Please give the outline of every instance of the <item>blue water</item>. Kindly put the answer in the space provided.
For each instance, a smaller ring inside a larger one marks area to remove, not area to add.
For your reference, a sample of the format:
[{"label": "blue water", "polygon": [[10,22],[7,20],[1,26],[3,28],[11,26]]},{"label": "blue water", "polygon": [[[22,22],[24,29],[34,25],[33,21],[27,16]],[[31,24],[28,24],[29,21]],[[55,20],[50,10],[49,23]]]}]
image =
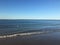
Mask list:
[{"label": "blue water", "polygon": [[9,34],[18,33],[27,32],[40,31],[46,30],[44,31],[48,30],[50,31],[51,30],[57,30],[55,31],[60,30],[60,20],[0,20],[0,35],[2,35],[6,34],[4,35]]}]

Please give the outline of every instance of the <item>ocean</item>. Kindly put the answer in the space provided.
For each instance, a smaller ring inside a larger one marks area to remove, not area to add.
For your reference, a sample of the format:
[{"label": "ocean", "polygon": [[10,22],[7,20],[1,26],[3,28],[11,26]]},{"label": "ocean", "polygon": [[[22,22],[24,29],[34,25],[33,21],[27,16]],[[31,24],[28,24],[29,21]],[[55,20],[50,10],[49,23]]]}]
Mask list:
[{"label": "ocean", "polygon": [[[22,35],[26,34],[24,35],[29,34],[35,34],[36,32],[36,34],[40,32],[47,32],[48,31],[49,32],[60,31],[60,20],[34,20],[30,19],[32,20],[26,19],[27,20],[23,19],[25,20],[21,19],[20,20],[18,19],[16,20],[0,20],[0,36],[9,35],[17,34],[21,35]],[[23,34],[21,34],[21,33],[22,33]]]}]

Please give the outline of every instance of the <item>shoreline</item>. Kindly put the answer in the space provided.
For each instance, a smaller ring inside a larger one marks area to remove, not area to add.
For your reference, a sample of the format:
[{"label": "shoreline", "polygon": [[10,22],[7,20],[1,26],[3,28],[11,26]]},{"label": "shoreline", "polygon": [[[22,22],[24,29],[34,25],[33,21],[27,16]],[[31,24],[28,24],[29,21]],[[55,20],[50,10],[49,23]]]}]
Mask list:
[{"label": "shoreline", "polygon": [[25,32],[12,34],[2,35],[0,35],[0,38],[10,38],[18,36],[26,36],[33,35],[37,35],[40,34],[38,35],[47,33],[48,34],[49,33],[60,32],[60,31],[38,31],[36,32]]},{"label": "shoreline", "polygon": [[39,35],[41,34],[34,35],[24,36],[19,36],[8,38],[4,38],[0,39],[0,45],[60,45],[60,32],[53,32],[51,33],[43,34]]},{"label": "shoreline", "polygon": [[21,33],[14,34],[10,35],[6,35],[0,36],[0,38],[9,38],[19,36],[27,36],[31,35],[40,34],[48,33],[48,31],[44,32],[33,32]]}]

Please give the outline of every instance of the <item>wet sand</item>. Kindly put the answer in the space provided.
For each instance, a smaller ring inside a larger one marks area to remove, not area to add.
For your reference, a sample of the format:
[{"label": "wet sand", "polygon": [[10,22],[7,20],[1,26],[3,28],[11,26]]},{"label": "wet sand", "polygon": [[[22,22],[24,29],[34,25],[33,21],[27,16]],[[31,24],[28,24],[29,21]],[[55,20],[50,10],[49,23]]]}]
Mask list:
[{"label": "wet sand", "polygon": [[60,32],[51,32],[53,33],[41,34],[35,35],[23,36],[19,36],[8,38],[4,38],[0,39],[0,45],[60,45]]}]

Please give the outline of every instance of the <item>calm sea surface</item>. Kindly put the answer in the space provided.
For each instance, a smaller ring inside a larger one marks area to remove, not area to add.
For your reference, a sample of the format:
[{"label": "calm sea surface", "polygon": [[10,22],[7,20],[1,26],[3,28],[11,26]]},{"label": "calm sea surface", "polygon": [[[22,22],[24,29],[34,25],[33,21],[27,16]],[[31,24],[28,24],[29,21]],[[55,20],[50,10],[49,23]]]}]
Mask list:
[{"label": "calm sea surface", "polygon": [[60,20],[0,20],[0,35],[3,35],[16,33],[29,32],[42,31],[46,31],[47,30],[48,31],[53,30],[58,31],[56,30],[60,30]]}]

